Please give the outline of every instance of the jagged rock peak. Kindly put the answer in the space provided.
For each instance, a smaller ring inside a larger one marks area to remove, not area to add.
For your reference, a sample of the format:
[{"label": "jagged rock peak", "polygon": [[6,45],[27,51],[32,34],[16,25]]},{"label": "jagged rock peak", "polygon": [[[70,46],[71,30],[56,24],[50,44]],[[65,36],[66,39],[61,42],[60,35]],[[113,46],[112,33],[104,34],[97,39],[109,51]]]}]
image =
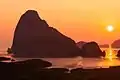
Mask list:
[{"label": "jagged rock peak", "polygon": [[36,17],[37,19],[39,17],[40,19],[38,12],[34,10],[28,10],[22,15],[28,17],[32,19]]},{"label": "jagged rock peak", "polygon": [[42,25],[44,27],[49,27],[49,26],[45,20],[42,20],[39,16],[38,12],[34,10],[27,10],[20,18],[20,19],[17,26],[23,26],[24,24],[24,28],[26,26],[30,27],[31,26],[38,26]]}]

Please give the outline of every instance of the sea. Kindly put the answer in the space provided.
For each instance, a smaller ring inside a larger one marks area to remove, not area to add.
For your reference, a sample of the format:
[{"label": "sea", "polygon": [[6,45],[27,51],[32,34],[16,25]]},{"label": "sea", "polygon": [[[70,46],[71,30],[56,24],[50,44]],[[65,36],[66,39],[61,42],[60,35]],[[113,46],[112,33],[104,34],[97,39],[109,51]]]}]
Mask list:
[{"label": "sea", "polygon": [[[52,63],[52,66],[50,67],[57,68],[70,68],[68,69],[81,68],[89,69],[100,68],[109,68],[111,66],[120,66],[120,58],[109,60],[110,59],[98,58],[84,58],[80,56],[72,58],[38,58],[40,59],[48,61]],[[2,51],[4,50],[0,51],[0,56],[10,56],[5,52],[7,51]],[[14,58],[18,61],[21,61],[29,59],[32,59],[30,58]],[[5,61],[8,62],[10,61]]]}]

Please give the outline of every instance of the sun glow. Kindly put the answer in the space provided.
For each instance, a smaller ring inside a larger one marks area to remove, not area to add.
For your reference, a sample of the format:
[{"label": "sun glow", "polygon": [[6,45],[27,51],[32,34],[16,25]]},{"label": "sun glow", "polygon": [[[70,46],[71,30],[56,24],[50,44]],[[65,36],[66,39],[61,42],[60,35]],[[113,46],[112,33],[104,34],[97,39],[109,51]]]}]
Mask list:
[{"label": "sun glow", "polygon": [[115,29],[114,28],[112,25],[108,25],[110,26],[107,26],[107,30],[110,32],[111,32]]},{"label": "sun glow", "polygon": [[[109,59],[111,62],[112,60],[117,58],[117,54],[112,48],[111,44],[109,44],[109,47],[106,51],[105,59]],[[114,29],[115,28],[111,25],[109,25],[108,27],[107,25],[107,30],[108,32],[112,32]]]}]

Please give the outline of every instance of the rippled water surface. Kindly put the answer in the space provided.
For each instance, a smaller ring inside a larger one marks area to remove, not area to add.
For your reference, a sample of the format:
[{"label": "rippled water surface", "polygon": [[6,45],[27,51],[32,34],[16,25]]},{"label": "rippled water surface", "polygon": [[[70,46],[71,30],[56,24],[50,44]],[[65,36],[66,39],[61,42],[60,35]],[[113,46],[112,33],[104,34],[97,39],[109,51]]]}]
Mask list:
[{"label": "rippled water surface", "polygon": [[[51,62],[53,65],[52,67],[60,67],[64,68],[62,67],[67,68],[82,68],[80,67],[85,68],[101,68],[99,67],[108,68],[110,66],[119,66],[120,64],[120,59],[118,58],[119,59],[108,60],[100,58],[88,58],[77,57],[73,58],[38,58],[41,59]],[[16,58],[16,60],[20,61],[21,60],[25,60],[30,58]],[[5,56],[1,54],[5,52],[1,52],[0,55],[1,56]],[[6,53],[5,55],[7,55]]]},{"label": "rippled water surface", "polygon": [[42,60],[46,60],[52,63],[53,63],[53,67],[58,67],[73,68],[81,68],[79,67],[86,68],[98,68],[102,67],[105,68],[109,68],[109,66],[119,66],[120,64],[120,59],[107,60],[99,58],[83,58],[77,57],[79,58],[45,58]]},{"label": "rippled water surface", "polygon": [[[107,59],[95,58],[85,58],[78,57],[74,58],[39,58],[50,62],[54,65],[52,67],[62,68],[60,67],[65,68],[82,68],[80,67],[85,68],[101,68],[99,67],[105,68],[109,68],[109,66],[119,66],[120,64],[120,59],[106,60]],[[17,58],[17,60],[25,60],[30,58]]]}]

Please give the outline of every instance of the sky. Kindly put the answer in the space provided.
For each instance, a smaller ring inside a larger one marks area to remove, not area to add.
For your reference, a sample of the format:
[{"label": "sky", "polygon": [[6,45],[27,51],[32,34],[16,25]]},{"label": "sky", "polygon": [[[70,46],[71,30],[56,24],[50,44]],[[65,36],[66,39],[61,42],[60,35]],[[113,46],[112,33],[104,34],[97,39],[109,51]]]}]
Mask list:
[{"label": "sky", "polygon": [[[30,9],[35,10],[37,10],[41,18],[47,21],[47,22],[50,26],[55,28],[57,29],[62,33],[70,37],[77,42],[80,41],[95,41],[99,43],[100,44],[104,44],[111,43],[115,40],[120,38],[119,33],[120,35],[120,0],[1,0],[0,3],[0,49],[3,49],[11,46],[13,38],[14,31],[20,17],[26,11]],[[111,25],[114,27],[114,31],[112,32],[108,32],[105,27],[109,25]]]}]

